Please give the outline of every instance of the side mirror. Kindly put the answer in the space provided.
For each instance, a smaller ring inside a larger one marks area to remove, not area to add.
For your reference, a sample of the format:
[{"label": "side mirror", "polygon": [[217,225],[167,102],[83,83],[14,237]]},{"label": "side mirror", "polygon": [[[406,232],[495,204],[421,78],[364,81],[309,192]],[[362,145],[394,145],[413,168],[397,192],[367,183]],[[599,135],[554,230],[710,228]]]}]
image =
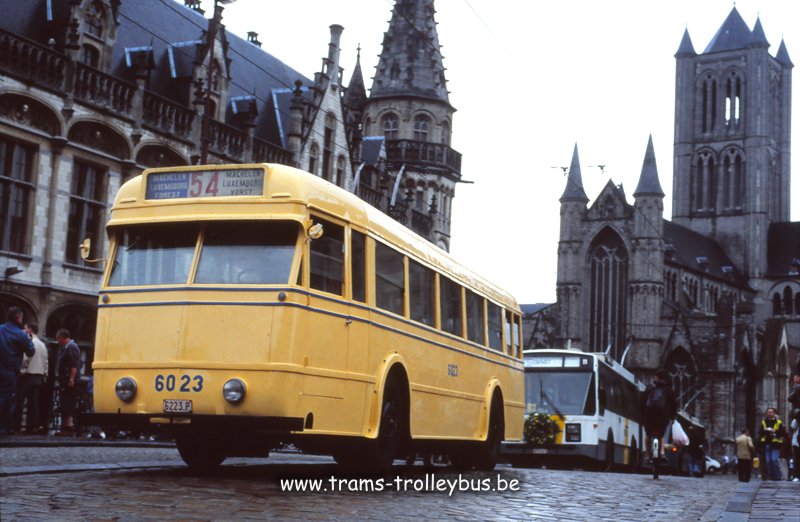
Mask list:
[{"label": "side mirror", "polygon": [[324,226],[320,223],[316,223],[309,227],[307,232],[310,239],[314,240],[318,239],[322,237],[324,233]]},{"label": "side mirror", "polygon": [[91,238],[85,238],[81,244],[79,248],[80,248],[80,256],[84,261],[88,261],[91,249]]}]

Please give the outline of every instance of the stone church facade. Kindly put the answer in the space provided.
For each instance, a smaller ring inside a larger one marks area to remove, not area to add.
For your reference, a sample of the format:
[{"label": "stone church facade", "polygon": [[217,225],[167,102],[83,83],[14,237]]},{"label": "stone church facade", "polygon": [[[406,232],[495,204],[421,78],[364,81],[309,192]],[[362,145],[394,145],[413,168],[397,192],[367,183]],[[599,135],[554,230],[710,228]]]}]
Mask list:
[{"label": "stone church facade", "polygon": [[775,406],[785,419],[788,412],[787,391],[791,374],[800,370],[800,222],[789,222],[791,75],[793,65],[782,41],[773,57],[759,19],[751,30],[734,7],[704,52],[696,53],[687,30],[676,54],[677,65],[672,220],[664,219],[662,190],[652,140],[646,146],[640,178],[630,205],[623,188],[610,181],[591,204],[583,189],[577,144],[561,202],[560,237],[558,247],[557,303],[527,315],[527,347],[569,346],[587,351],[606,351],[646,382],[663,366],[671,373],[681,407],[705,423],[712,442],[731,439],[744,425],[753,430],[768,406]]},{"label": "stone church facade", "polygon": [[81,346],[85,362],[92,358],[101,269],[80,259],[79,244],[86,237],[92,238],[91,258],[101,258],[106,249],[104,225],[119,186],[146,168],[211,163],[284,163],[302,168],[358,195],[440,247],[449,248],[450,204],[460,173],[461,155],[449,146],[454,109],[449,103],[434,16],[433,0],[396,0],[371,92],[367,95],[359,63],[346,86],[339,60],[343,27],[332,24],[320,71],[309,78],[267,53],[254,31],[242,38],[226,30],[221,4],[206,15],[198,0],[28,0],[6,3],[0,22],[0,309],[21,306],[28,321],[38,322],[42,337],[53,342],[57,329],[67,327]]}]

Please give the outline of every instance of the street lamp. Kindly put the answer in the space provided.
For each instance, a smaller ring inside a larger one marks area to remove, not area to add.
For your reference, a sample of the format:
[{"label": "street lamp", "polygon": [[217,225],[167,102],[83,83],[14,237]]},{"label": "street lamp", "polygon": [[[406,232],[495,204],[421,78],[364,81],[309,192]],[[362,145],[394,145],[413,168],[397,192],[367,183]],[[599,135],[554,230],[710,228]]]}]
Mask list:
[{"label": "street lamp", "polygon": [[207,66],[207,86],[204,99],[204,110],[201,129],[201,145],[200,164],[207,164],[208,160],[208,152],[210,141],[209,129],[210,119],[211,95],[215,44],[218,27],[220,22],[223,9],[222,5],[227,5],[232,3],[236,0],[214,0],[214,5],[212,17],[209,23],[209,58]]}]

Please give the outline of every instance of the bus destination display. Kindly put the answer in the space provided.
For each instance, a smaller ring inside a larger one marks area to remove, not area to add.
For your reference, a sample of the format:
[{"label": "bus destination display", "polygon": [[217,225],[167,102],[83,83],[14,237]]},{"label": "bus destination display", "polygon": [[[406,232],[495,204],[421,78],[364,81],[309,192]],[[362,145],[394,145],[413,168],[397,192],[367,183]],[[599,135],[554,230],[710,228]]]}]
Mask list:
[{"label": "bus destination display", "polygon": [[152,173],[148,175],[147,182],[146,199],[153,200],[188,198],[219,197],[234,196],[254,196],[263,194],[264,169],[230,169],[228,170],[212,170],[188,172],[174,172]]}]

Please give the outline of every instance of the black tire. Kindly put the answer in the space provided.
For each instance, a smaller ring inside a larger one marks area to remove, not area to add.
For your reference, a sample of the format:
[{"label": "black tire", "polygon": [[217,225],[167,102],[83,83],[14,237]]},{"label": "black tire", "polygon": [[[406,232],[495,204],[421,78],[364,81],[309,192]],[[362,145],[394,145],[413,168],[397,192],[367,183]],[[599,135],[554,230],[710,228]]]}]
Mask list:
[{"label": "black tire", "polygon": [[606,444],[606,451],[604,467],[604,471],[611,471],[613,468],[615,463],[614,454],[614,441],[613,434],[609,431],[608,438]]},{"label": "black tire", "polygon": [[219,439],[213,438],[205,438],[201,436],[196,436],[181,435],[176,438],[176,444],[180,455],[184,461],[191,469],[199,471],[207,471],[215,469],[224,461],[226,457],[223,444]]}]

